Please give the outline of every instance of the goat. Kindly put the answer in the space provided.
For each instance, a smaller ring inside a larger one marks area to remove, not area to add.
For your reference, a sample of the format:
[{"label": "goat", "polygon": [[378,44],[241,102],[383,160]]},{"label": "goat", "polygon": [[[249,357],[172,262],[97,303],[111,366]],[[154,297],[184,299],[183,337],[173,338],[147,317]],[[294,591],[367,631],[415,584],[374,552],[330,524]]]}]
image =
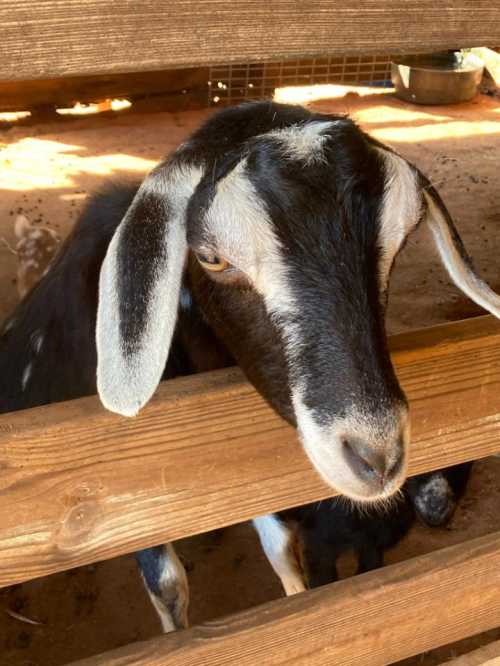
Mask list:
[{"label": "goat", "polygon": [[[434,527],[446,525],[452,517],[458,501],[465,492],[473,463],[465,463],[442,470],[412,477],[404,484],[402,494],[387,506],[361,507],[347,503],[343,497],[337,497],[280,512],[279,516],[266,516],[255,519],[264,552],[280,579],[285,592],[289,594],[333,582],[338,579],[337,560],[343,552],[354,551],[358,564],[357,574],[363,573],[383,566],[385,551],[394,547],[407,535],[418,516],[424,524]],[[281,541],[274,538],[276,534],[281,534]]]},{"label": "goat", "polygon": [[[409,436],[408,404],[393,370],[387,347],[384,317],[390,271],[396,256],[409,234],[423,221],[431,227],[441,257],[453,280],[466,294],[498,316],[500,299],[475,275],[446,208],[426,178],[402,158],[365,134],[347,117],[312,113],[299,107],[258,102],[218,112],[147,176],[138,189],[131,187],[105,193],[92,201],[48,272],[7,321],[0,343],[0,392],[3,412],[84,395],[97,390],[105,407],[131,417],[148,401],[161,379],[238,363],[248,378],[278,414],[297,428],[307,456],[326,482],[355,501],[372,502],[392,496],[405,482]],[[184,571],[171,545],[145,550],[137,557],[145,583],[166,631],[186,624],[187,588]],[[282,537],[266,532],[271,542]]]}]

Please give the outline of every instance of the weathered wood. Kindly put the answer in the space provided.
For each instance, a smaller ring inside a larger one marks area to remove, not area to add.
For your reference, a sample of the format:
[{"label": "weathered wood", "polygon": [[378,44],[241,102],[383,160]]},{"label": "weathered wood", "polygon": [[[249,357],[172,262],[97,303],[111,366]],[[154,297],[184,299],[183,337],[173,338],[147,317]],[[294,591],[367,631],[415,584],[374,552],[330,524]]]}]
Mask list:
[{"label": "weathered wood", "polygon": [[[495,641],[478,649],[446,662],[446,666],[500,666],[500,641]],[[445,666],[445,664],[440,665]]]},{"label": "weathered wood", "polygon": [[34,8],[32,0],[3,0],[0,4],[0,79],[25,79],[163,69],[167,68],[303,57],[320,55],[420,51],[483,45],[497,45],[500,41],[497,0],[385,0],[361,0],[353,4],[338,0],[317,0],[313,2],[250,0],[144,0],[139,3],[128,0],[109,2],[98,0],[39,0]]},{"label": "weathered wood", "polygon": [[[243,378],[238,368],[164,382],[148,407],[136,418],[128,419],[106,412],[95,397],[0,416],[0,585],[4,585],[40,576],[240,521],[265,513],[333,495],[331,490],[315,474],[290,427],[278,418]],[[411,336],[405,335],[392,340],[397,371],[411,402],[413,437],[411,474],[487,455],[500,450],[500,322],[489,318],[450,325],[413,335],[415,348],[409,347]]]},{"label": "weathered wood", "polygon": [[[180,99],[188,100],[192,103],[195,99],[206,104],[208,92],[208,68],[195,68],[195,69],[116,74],[21,81],[0,81],[0,111],[16,111],[42,107],[69,107],[77,102],[86,103],[98,103],[111,98],[166,95],[164,94],[177,95],[177,106],[180,107]],[[0,70],[0,80],[2,75]]]},{"label": "weathered wood", "polygon": [[500,625],[500,533],[497,533],[425,555],[309,592],[255,607],[244,612],[146,642],[138,643],[79,662],[75,666],[221,666],[227,665],[252,666],[259,664],[297,666],[383,666],[430,649]]}]

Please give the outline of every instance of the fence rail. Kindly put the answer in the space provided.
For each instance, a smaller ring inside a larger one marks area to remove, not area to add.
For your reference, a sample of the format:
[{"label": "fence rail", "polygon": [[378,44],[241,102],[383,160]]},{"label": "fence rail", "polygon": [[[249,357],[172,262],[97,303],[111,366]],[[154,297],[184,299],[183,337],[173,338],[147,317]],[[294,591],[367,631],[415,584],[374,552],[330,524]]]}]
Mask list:
[{"label": "fence rail", "polygon": [[132,645],[79,662],[73,666],[253,666],[301,665],[306,666],[383,666],[476,633],[488,630],[500,624],[500,531],[493,534],[415,558],[305,593],[259,606],[230,617],[210,622],[194,628]]},{"label": "fence rail", "polygon": [[[333,495],[331,489],[318,478],[297,441],[293,429],[281,420],[244,379],[239,370],[233,368],[163,383],[151,404],[135,419],[126,419],[104,411],[96,396],[0,416],[0,585],[4,586],[238,522],[258,515]],[[390,342],[398,375],[411,403],[413,432],[410,470],[412,474],[484,456],[500,450],[500,323],[488,317],[394,337]]]},{"label": "fence rail", "polygon": [[32,0],[3,0],[0,4],[0,80],[16,80],[158,70],[173,67],[188,67],[324,56],[427,51],[476,46],[496,46],[500,41],[500,24],[498,20],[498,4],[489,0],[385,0],[360,0],[354,4],[336,0],[317,0],[313,3],[304,3],[293,0],[236,0],[230,3],[225,0],[143,0],[140,4],[126,0],[107,2],[100,0],[39,0],[34,11]]}]

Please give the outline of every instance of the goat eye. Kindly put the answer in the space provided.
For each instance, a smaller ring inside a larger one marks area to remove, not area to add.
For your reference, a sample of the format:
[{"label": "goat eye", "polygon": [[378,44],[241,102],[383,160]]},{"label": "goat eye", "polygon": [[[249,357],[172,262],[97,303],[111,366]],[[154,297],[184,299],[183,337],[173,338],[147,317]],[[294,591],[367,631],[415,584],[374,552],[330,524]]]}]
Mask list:
[{"label": "goat eye", "polygon": [[228,269],[231,265],[224,259],[214,254],[208,253],[196,253],[195,255],[198,261],[205,270],[215,272],[220,272]]}]

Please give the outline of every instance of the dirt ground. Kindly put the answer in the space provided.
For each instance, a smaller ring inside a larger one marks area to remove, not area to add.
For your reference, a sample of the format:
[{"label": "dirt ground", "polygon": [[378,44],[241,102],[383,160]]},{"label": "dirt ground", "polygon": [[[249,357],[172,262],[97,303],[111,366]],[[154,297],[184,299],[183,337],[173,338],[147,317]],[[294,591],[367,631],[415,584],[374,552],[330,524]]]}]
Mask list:
[{"label": "dirt ground", "polygon": [[[0,129],[0,322],[18,302],[15,281],[17,262],[13,224],[17,214],[24,213],[34,224],[50,226],[65,237],[89,194],[111,178],[139,178],[187,136],[211,112],[207,111],[172,113],[110,115]],[[498,170],[500,150],[500,101],[481,95],[472,102],[454,107],[417,107],[402,103],[387,93],[364,95],[353,92],[342,98],[317,100],[312,105],[319,110],[351,113],[363,127],[417,164],[439,189],[480,272],[494,289],[500,290],[500,207]],[[0,591],[0,664],[12,666],[54,666],[158,634],[160,627],[142,586],[132,556],[125,556]],[[178,547],[188,567],[191,592],[190,621],[196,623],[240,610],[281,596],[280,586],[260,550],[250,527],[239,524],[219,534],[209,534],[179,542]],[[427,233],[422,229],[408,243],[393,274],[388,322],[390,333],[480,314],[480,310],[463,298],[449,282],[436,257]],[[400,546],[387,556],[388,564],[497,530],[500,499],[500,459],[492,458],[477,463],[468,492],[448,529],[432,529],[416,526]],[[500,638],[500,629],[404,662],[405,666],[437,664],[488,641]],[[9,614],[11,610],[41,623],[28,624]]]}]

